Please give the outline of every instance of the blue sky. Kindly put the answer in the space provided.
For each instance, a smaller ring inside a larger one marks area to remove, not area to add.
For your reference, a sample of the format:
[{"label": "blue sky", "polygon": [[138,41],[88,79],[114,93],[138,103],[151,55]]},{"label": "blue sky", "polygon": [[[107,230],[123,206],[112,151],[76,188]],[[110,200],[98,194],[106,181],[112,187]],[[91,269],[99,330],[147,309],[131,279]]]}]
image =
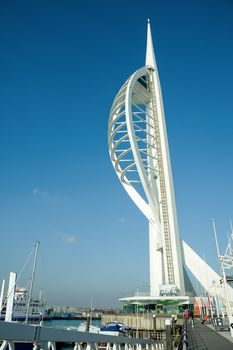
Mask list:
[{"label": "blue sky", "polygon": [[[134,71],[144,65],[145,55],[147,18],[150,17],[153,38],[163,94],[175,188],[180,234],[212,267],[217,268],[215,247],[211,219],[215,218],[221,249],[225,249],[227,234],[230,228],[229,219],[233,217],[232,207],[233,189],[232,183],[233,115],[233,5],[230,0],[196,1],[147,0],[143,1],[41,1],[3,1],[0,5],[0,160],[1,164],[0,201],[0,226],[1,242],[0,279],[7,278],[10,271],[20,271],[36,240],[41,241],[35,290],[42,288],[49,304],[89,306],[92,298],[95,306],[106,307],[116,306],[118,297],[149,289],[148,250],[148,229],[146,220],[125,192],[114,172],[108,153],[107,134],[108,115],[115,95],[122,84]],[[29,267],[20,283],[24,285],[29,273]]]}]

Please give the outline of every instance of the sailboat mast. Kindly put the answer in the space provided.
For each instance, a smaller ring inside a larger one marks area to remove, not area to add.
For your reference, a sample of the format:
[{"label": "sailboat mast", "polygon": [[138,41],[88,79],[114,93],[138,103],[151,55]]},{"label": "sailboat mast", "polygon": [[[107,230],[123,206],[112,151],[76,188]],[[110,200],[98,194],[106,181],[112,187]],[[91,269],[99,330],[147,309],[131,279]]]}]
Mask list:
[{"label": "sailboat mast", "polygon": [[35,253],[33,267],[32,273],[30,286],[28,298],[27,305],[26,316],[25,323],[27,324],[28,322],[30,306],[30,304],[32,293],[34,282],[35,273],[37,261],[38,251],[40,242],[38,241],[36,241],[35,246]]},{"label": "sailboat mast", "polygon": [[5,283],[5,279],[3,279],[1,291],[0,298],[0,317],[1,315],[1,314],[3,306],[3,299],[4,293]]}]

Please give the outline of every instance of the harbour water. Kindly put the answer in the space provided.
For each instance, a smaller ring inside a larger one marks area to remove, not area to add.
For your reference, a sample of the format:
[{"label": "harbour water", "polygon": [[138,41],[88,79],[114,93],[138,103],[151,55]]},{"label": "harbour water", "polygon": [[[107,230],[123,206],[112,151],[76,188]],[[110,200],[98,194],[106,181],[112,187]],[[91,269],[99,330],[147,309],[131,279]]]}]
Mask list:
[{"label": "harbour water", "polygon": [[[62,319],[56,320],[58,319],[53,320],[47,320],[43,321],[43,325],[46,326],[56,327],[61,328],[73,327],[78,328],[81,323],[85,323],[86,322],[85,320],[69,319]],[[99,320],[92,320],[91,323],[93,325],[99,327],[101,326],[101,321]]]},{"label": "harbour water", "polygon": [[[52,320],[54,319],[50,320],[47,320],[43,321],[43,325],[45,326],[52,327],[60,328],[58,329],[64,328],[66,329],[71,327],[73,331],[76,327],[77,329],[81,323],[85,323],[87,321],[83,320],[81,320],[73,319],[75,320],[69,319]],[[70,350],[74,348],[70,345],[69,347],[69,344],[63,344],[65,345],[59,344],[61,345],[57,348],[60,350]],[[99,327],[101,326],[101,321],[99,320],[92,320],[91,324],[96,326]]]}]

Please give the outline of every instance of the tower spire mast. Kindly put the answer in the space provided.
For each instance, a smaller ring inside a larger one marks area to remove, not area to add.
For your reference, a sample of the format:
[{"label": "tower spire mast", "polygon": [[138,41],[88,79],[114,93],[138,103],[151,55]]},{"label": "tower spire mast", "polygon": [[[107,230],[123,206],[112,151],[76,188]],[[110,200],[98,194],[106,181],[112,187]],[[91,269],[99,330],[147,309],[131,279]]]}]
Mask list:
[{"label": "tower spire mast", "polygon": [[155,69],[157,68],[155,57],[155,53],[154,52],[152,36],[151,31],[150,23],[150,19],[148,17],[147,32],[147,39],[146,54],[146,58],[145,65],[148,66],[149,66]]},{"label": "tower spire mast", "polygon": [[177,287],[180,293],[185,293],[184,286],[184,279],[179,236],[177,222],[175,201],[171,168],[162,95],[154,51],[150,23],[148,19],[147,30],[147,40],[145,66],[134,73],[124,84],[114,100],[109,119],[109,147],[111,159],[119,179],[131,198],[147,218],[149,222],[150,292],[150,294],[155,296],[160,294],[160,285],[164,284]]},{"label": "tower spire mast", "polygon": [[[166,127],[165,115],[164,111],[162,94],[157,66],[155,56],[151,31],[150,21],[148,19],[147,30],[146,60],[145,64],[147,69],[150,73],[152,97],[151,95],[151,105],[153,110],[155,126],[154,134],[155,136],[155,146],[157,150],[157,165],[158,171],[157,184],[159,199],[159,215],[161,219],[162,228],[163,246],[161,251],[163,262],[162,262],[164,274],[163,279],[166,284],[175,284],[179,286],[180,290],[184,293],[184,279],[182,269],[179,235],[178,228],[172,175]],[[157,275],[155,264],[158,266],[158,261],[153,261],[158,255],[159,257],[160,250],[155,251],[150,242],[150,271],[150,280],[153,281],[151,285],[158,285],[159,279],[153,276]],[[155,235],[153,227],[150,223],[150,236]],[[153,238],[149,240],[153,243]]]}]

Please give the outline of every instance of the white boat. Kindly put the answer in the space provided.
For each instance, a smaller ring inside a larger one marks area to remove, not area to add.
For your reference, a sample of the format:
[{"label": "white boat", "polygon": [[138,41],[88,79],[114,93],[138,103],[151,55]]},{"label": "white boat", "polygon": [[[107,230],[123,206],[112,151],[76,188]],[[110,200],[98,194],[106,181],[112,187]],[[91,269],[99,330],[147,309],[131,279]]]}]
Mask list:
[{"label": "white boat", "polygon": [[[44,319],[48,319],[49,315],[47,314],[45,300],[41,295],[39,298],[30,299],[30,303],[28,303],[28,289],[24,288],[17,287],[14,293],[13,303],[12,316],[12,321],[25,321],[27,317],[29,321],[40,321]],[[5,321],[6,311],[7,298],[5,296],[3,304],[4,305],[1,311],[1,315],[0,319]]]},{"label": "white boat", "polygon": [[89,328],[87,322],[82,322],[77,328],[78,331],[85,332],[94,333],[98,334],[100,332],[100,328],[92,324],[89,325]]},{"label": "white boat", "polygon": [[128,327],[124,324],[120,322],[112,321],[114,322],[109,322],[100,328],[99,334],[111,335],[116,336],[129,336],[131,332],[131,328]]},{"label": "white boat", "polygon": [[91,299],[91,301],[90,316],[88,313],[86,322],[82,322],[77,328],[78,331],[85,332],[94,333],[98,334],[100,332],[100,328],[99,327],[92,324],[93,306],[93,299]]},{"label": "white boat", "polygon": [[16,285],[17,281],[16,276],[18,275],[14,272],[10,272],[8,290],[5,296],[4,295],[5,280],[3,280],[1,292],[0,297],[0,319],[7,321],[24,321],[28,324],[28,321],[41,321],[44,319],[49,317],[45,309],[45,300],[41,296],[38,298],[32,298],[32,293],[38,252],[39,244],[38,240],[35,245],[35,253],[32,274],[30,282],[29,290],[26,288],[21,288]]}]

